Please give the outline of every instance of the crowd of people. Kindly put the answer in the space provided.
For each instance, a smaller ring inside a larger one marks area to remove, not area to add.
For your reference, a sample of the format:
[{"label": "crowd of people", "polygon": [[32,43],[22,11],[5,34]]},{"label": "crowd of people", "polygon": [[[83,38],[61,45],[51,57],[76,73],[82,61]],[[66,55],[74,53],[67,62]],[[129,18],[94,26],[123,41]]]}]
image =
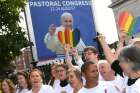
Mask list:
[{"label": "crowd of people", "polygon": [[[51,78],[47,85],[43,83],[44,77],[43,73],[38,69],[36,68],[31,70],[30,73],[24,72],[18,72],[17,75],[17,82],[18,82],[15,86],[10,79],[6,79],[2,80],[0,87],[1,92],[0,93],[140,93],[140,45],[140,41],[138,38],[130,39],[128,43],[124,45],[127,35],[121,31],[119,35],[120,39],[118,43],[118,46],[115,52],[112,52],[110,48],[106,42],[104,35],[100,35],[99,34],[98,39],[103,49],[105,56],[106,59],[103,60],[99,59],[98,55],[99,55],[98,51],[95,47],[91,46],[88,46],[84,49],[83,54],[85,60],[84,60],[80,57],[76,48],[71,48],[70,44],[64,46],[65,54],[65,63],[56,63],[51,66]],[[73,56],[75,61],[77,65],[73,65],[71,55]]]}]

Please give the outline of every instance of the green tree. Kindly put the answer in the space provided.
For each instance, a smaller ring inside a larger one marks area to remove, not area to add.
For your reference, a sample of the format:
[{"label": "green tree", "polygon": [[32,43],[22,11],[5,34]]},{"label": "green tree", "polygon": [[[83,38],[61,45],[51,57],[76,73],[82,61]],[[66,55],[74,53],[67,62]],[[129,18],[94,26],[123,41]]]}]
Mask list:
[{"label": "green tree", "polygon": [[27,38],[25,38],[25,32],[23,32],[21,27],[19,26],[20,18],[19,13],[20,15],[20,13],[24,8],[26,4],[26,0],[0,0],[0,71],[5,69],[6,68],[11,64],[10,61],[12,60],[17,56],[19,56],[21,52],[19,51],[23,48],[28,46],[29,44]]}]

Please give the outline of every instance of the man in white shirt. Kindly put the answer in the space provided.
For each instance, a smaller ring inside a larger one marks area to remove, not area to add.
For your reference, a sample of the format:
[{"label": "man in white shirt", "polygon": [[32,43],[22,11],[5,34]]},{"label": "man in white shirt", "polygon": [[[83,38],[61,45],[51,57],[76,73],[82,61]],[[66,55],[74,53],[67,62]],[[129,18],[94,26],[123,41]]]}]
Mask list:
[{"label": "man in white shirt", "polygon": [[115,73],[116,72],[111,69],[111,65],[105,60],[100,60],[98,64],[99,71],[101,75],[104,79],[106,83],[110,83],[111,84],[116,88],[118,89],[116,90],[121,91],[118,93],[122,93],[122,91],[124,91],[125,82],[124,78],[123,78],[117,74],[116,76]]},{"label": "man in white shirt", "polygon": [[[130,78],[128,81],[127,84],[126,89],[126,93],[140,93],[140,49],[138,47],[132,46],[126,46],[128,47],[124,47],[120,53],[118,57],[119,61],[121,66],[125,67],[125,69],[126,69],[128,73],[127,73],[129,78]],[[131,84],[130,83],[130,79],[131,79],[131,81],[133,80],[133,82],[131,82]]]},{"label": "man in white shirt", "polygon": [[[98,56],[98,50],[93,46],[87,46],[84,50],[84,54],[85,62],[89,62],[87,61],[94,62],[97,66],[99,61]],[[80,56],[78,56],[78,51],[74,49],[75,50],[71,53],[74,55],[76,64],[79,64],[77,65],[81,68],[84,63]],[[104,79],[99,72],[99,80],[104,80]]]}]

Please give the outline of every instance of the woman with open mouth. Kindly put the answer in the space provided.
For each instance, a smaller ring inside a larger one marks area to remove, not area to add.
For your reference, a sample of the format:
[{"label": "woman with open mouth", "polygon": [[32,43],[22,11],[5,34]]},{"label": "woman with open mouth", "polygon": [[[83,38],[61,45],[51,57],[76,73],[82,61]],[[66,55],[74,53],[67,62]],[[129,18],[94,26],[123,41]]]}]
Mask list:
[{"label": "woman with open mouth", "polygon": [[67,73],[68,79],[70,83],[70,84],[73,89],[71,92],[72,93],[78,93],[78,92],[83,86],[82,79],[82,75],[80,71],[78,69],[74,68],[70,68]]},{"label": "woman with open mouth", "polygon": [[52,87],[48,85],[44,85],[43,82],[43,74],[40,70],[36,69],[33,69],[30,74],[30,80],[32,87],[32,89],[28,92],[26,93],[55,93]]}]

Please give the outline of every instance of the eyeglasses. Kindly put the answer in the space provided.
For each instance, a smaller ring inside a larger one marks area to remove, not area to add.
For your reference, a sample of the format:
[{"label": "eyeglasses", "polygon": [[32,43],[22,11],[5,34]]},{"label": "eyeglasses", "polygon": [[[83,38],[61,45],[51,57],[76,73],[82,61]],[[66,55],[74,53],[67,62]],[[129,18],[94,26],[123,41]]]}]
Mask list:
[{"label": "eyeglasses", "polygon": [[84,55],[90,55],[94,52],[84,52]]},{"label": "eyeglasses", "polygon": [[57,70],[57,72],[64,72],[66,70]]}]

